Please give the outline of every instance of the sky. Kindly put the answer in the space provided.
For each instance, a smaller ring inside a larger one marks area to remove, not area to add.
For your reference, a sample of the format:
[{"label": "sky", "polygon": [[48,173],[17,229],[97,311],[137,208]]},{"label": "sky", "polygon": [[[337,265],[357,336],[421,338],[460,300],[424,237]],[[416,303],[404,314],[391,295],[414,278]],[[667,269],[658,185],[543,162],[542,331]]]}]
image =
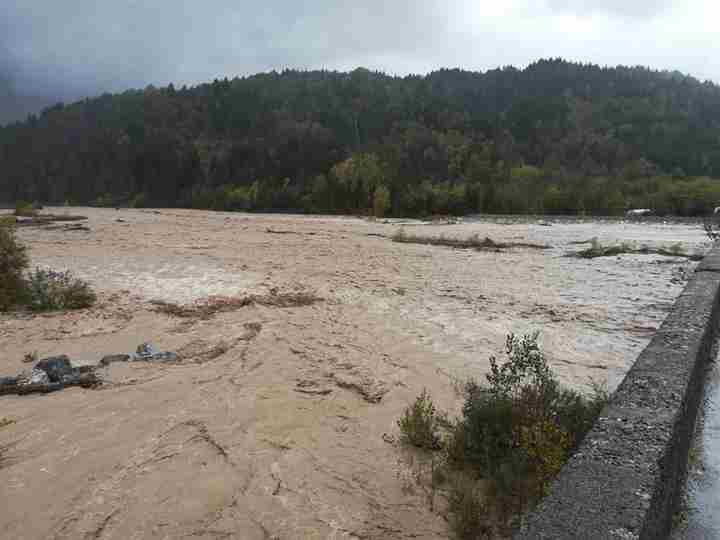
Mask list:
[{"label": "sky", "polygon": [[676,70],[720,83],[720,3],[716,0],[215,0],[1,0],[0,29],[0,89],[3,82],[23,93],[67,99],[153,85],[194,84],[220,78],[288,68],[349,70],[359,66],[392,74],[425,73],[445,66],[484,71],[507,64],[522,67],[540,58],[556,57],[605,65],[643,65],[658,69]]}]

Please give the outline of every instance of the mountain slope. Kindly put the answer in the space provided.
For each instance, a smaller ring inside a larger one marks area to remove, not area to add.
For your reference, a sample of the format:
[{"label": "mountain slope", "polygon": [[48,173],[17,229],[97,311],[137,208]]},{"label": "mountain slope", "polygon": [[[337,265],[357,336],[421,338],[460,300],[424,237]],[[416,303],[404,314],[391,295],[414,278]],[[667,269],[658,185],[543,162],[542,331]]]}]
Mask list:
[{"label": "mountain slope", "polygon": [[720,176],[720,87],[674,72],[659,72],[637,67],[604,68],[552,59],[537,62],[522,70],[509,67],[482,73],[444,69],[425,76],[392,77],[362,69],[347,73],[321,71],[269,73],[185,88],[146,88],[84,101],[46,111],[40,118],[0,130],[0,198],[116,202],[135,198],[135,203],[248,209],[293,208],[315,211],[362,211],[373,206],[380,186],[383,211],[405,214],[487,211],[621,211],[625,206],[652,206],[664,212],[697,213],[720,201],[714,180],[688,180],[687,176]]}]

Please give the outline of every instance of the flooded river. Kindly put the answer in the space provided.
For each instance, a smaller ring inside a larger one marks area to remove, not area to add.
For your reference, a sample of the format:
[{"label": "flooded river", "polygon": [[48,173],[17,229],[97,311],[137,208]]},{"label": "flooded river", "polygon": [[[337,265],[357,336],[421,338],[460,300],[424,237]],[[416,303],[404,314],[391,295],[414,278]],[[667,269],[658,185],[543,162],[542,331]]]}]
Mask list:
[{"label": "flooded river", "polygon": [[[467,219],[457,224],[365,220],[351,217],[267,215],[180,210],[65,208],[49,211],[88,215],[88,230],[21,228],[18,236],[28,246],[32,265],[70,270],[91,283],[100,299],[92,309],[64,313],[0,315],[0,376],[13,375],[26,368],[23,355],[36,351],[40,357],[66,353],[77,363],[96,363],[105,355],[132,352],[141,342],[150,341],[160,350],[182,351],[184,360],[173,365],[111,364],[101,390],[70,389],[42,397],[2,397],[2,416],[10,420],[0,432],[0,538],[74,540],[78,538],[244,538],[410,538],[438,540],[449,537],[447,521],[429,509],[424,492],[408,490],[409,471],[396,445],[398,417],[419,393],[427,388],[440,408],[454,414],[462,402],[455,390],[457,379],[481,378],[488,370],[490,356],[502,354],[506,334],[540,331],[543,349],[562,382],[582,389],[592,379],[615,388],[665,317],[696,264],[681,256],[627,255],[591,259],[567,256],[589,246],[592,237],[606,244],[626,242],[693,253],[706,247],[705,233],[697,223],[502,217]],[[323,301],[291,308],[256,304],[208,318],[183,319],[157,312],[157,300],[182,304],[222,296],[270,295],[310,291]],[[404,227],[407,234],[465,239],[475,234],[499,242],[544,244],[548,249],[521,247],[484,251],[392,242],[392,236]]]}]

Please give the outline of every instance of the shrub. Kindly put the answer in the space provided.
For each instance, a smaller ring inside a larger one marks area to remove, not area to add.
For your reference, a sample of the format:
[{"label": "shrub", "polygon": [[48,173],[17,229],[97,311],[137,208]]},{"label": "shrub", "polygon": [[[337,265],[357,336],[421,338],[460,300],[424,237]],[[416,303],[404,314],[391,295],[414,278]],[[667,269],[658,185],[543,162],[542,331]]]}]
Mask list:
[{"label": "shrub", "polygon": [[25,201],[17,201],[15,206],[15,210],[14,215],[20,217],[33,217],[37,216],[37,211],[35,207],[31,204]]},{"label": "shrub", "polygon": [[[462,478],[463,483],[451,487],[448,500],[453,528],[459,538],[480,538],[490,533],[491,523],[505,533],[517,524],[515,520],[547,493],[551,482],[572,452],[576,450],[608,399],[607,391],[594,384],[592,395],[587,397],[573,390],[562,387],[553,373],[538,343],[538,333],[519,337],[511,334],[507,337],[504,363],[492,357],[485,385],[470,380],[464,387],[464,401],[461,418],[451,425],[438,422],[439,415],[425,390],[399,421],[403,437],[409,442],[422,448],[433,448],[440,442],[439,427],[448,427],[448,432],[442,443],[445,468],[444,476]],[[480,499],[479,491],[482,480],[485,499]]]},{"label": "shrub", "polygon": [[390,207],[391,205],[391,197],[388,188],[383,185],[379,185],[375,190],[373,198],[373,214],[375,217],[382,218]]},{"label": "shrub", "polygon": [[453,483],[448,496],[448,509],[451,515],[450,524],[457,538],[464,540],[476,540],[489,538],[492,531],[488,524],[487,509],[482,501],[482,495],[474,479],[465,477],[458,477]]},{"label": "shrub", "polygon": [[467,385],[462,419],[455,428],[452,435],[456,440],[449,443],[453,463],[458,464],[459,455],[464,466],[470,466],[491,480],[499,497],[511,497],[531,503],[542,496],[568,456],[580,443],[607,400],[607,394],[596,386],[592,396],[586,397],[573,390],[562,388],[552,372],[538,343],[538,333],[520,337],[509,335],[506,341],[506,362],[500,363],[493,357],[486,387],[473,383]]},{"label": "shrub", "polygon": [[399,427],[404,441],[417,447],[432,450],[440,448],[439,428],[440,418],[432,399],[426,389],[416,398],[414,403],[405,409],[404,415],[398,422]]},{"label": "shrub", "polygon": [[92,206],[103,207],[110,207],[115,206],[115,200],[111,194],[106,193],[100,195],[93,201],[91,203]]},{"label": "shrub", "polygon": [[129,204],[130,208],[146,208],[148,200],[146,193],[139,193],[133,196]]},{"label": "shrub", "polygon": [[6,311],[24,298],[24,287],[23,272],[29,263],[25,247],[16,240],[14,226],[0,223],[0,311]]},{"label": "shrub", "polygon": [[37,268],[28,278],[28,306],[35,311],[70,309],[79,309],[89,307],[96,301],[96,296],[87,283],[73,276],[69,271],[59,272]]}]

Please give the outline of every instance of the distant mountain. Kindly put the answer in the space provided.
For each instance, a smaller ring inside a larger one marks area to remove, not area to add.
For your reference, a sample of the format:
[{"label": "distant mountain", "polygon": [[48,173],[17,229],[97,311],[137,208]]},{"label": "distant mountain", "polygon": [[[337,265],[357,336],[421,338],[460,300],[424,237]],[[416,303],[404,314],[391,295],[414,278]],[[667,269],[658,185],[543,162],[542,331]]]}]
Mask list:
[{"label": "distant mountain", "polygon": [[[618,213],[629,207],[654,209],[659,212],[697,214],[720,204],[720,170],[720,87],[677,72],[657,71],[641,67],[602,67],[547,58],[522,69],[507,67],[484,72],[444,69],[422,76],[394,77],[360,68],[348,73],[323,71],[283,71],[213,82],[189,88],[145,88],[51,107],[38,117],[0,130],[0,201],[17,199],[182,206],[230,209],[293,209],[322,212],[385,212],[397,215],[478,212],[573,212]],[[19,117],[42,106],[42,100],[5,101],[3,113]]]}]

